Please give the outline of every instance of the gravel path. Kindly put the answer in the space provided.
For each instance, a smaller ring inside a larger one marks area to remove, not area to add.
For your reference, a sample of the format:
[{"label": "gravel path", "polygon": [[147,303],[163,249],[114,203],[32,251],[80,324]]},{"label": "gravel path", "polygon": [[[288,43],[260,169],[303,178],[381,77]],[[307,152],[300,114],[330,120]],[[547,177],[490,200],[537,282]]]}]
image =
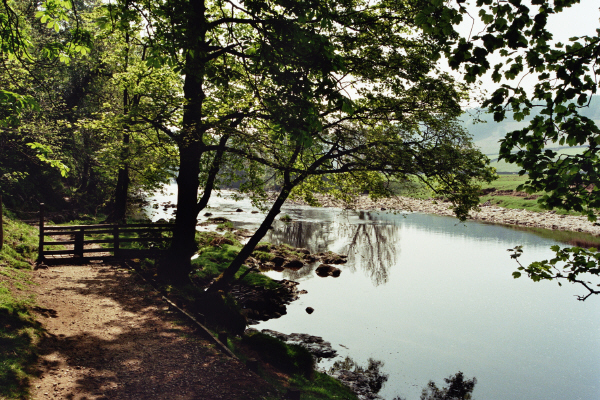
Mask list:
[{"label": "gravel path", "polygon": [[261,399],[270,391],[270,386],[238,361],[224,355],[203,339],[160,299],[158,294],[146,286],[127,270],[101,264],[91,264],[82,266],[57,266],[34,271],[39,319],[48,333],[40,344],[39,378],[32,383],[33,399],[105,400],[134,399]]}]

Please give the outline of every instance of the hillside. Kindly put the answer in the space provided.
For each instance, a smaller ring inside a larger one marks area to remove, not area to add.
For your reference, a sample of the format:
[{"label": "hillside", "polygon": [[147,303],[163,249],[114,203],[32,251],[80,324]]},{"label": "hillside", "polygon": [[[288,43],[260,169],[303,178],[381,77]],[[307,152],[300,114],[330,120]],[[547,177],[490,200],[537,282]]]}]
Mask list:
[{"label": "hillside", "polygon": [[[476,109],[467,109],[462,117],[463,125],[473,137],[473,141],[478,148],[492,160],[499,172],[518,172],[518,167],[504,163],[496,163],[499,150],[499,141],[508,133],[526,126],[536,114],[533,114],[524,120],[519,122],[512,119],[510,115],[507,115],[507,119],[501,122],[494,122],[493,115],[485,113]],[[581,114],[593,120],[600,125],[600,96],[593,96],[590,107],[582,109]],[[568,147],[563,148],[568,150]]]}]

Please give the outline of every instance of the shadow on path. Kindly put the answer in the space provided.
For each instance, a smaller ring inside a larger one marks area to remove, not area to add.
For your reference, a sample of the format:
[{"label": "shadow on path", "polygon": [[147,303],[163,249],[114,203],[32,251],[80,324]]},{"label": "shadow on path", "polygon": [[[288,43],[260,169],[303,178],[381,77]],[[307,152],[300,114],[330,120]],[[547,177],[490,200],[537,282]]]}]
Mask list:
[{"label": "shadow on path", "polygon": [[41,378],[34,384],[33,393],[35,399],[144,399],[259,399],[265,397],[271,389],[267,383],[247,370],[243,364],[220,353],[194,333],[194,329],[186,324],[161,301],[158,295],[128,272],[117,267],[91,264],[86,266],[64,266],[36,271],[36,281],[40,284],[38,298],[40,319],[48,333],[39,345]]}]

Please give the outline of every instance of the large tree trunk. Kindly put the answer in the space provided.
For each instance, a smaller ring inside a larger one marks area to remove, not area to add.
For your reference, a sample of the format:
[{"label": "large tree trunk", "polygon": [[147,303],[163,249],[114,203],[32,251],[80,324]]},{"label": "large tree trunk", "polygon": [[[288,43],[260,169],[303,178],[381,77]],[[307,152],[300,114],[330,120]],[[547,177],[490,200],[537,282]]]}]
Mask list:
[{"label": "large tree trunk", "polygon": [[128,147],[130,140],[130,134],[124,134],[123,143],[124,148],[121,156],[123,164],[119,169],[115,191],[113,207],[113,214],[111,219],[115,221],[124,221],[126,216],[128,197],[128,192],[130,181],[128,160],[127,162],[128,154]]},{"label": "large tree trunk", "polygon": [[176,219],[169,259],[163,262],[159,271],[164,279],[181,283],[189,281],[189,274],[191,270],[191,258],[196,250],[195,236],[197,216],[199,212],[198,203],[198,198],[200,163],[204,148],[203,137],[204,133],[203,118],[203,102],[205,95],[203,89],[205,72],[206,38],[207,25],[206,21],[204,0],[190,0],[188,4],[187,16],[187,35],[189,52],[186,56],[184,72],[185,80],[183,89],[186,102],[184,106],[182,129],[178,142],[180,156],[179,171],[177,180],[178,186]]},{"label": "large tree trunk", "polygon": [[282,206],[287,199],[292,187],[286,186],[281,190],[279,195],[273,204],[269,212],[258,229],[226,269],[209,288],[208,291],[211,292],[221,290],[225,290],[229,284],[233,281],[235,275],[240,269],[245,261],[252,253],[257,245],[267,233],[276,217],[280,212]]},{"label": "large tree trunk", "polygon": [[196,230],[196,223],[199,210],[197,206],[197,198],[199,186],[199,168],[201,152],[199,143],[194,143],[188,146],[180,146],[180,167],[177,179],[178,188],[177,197],[177,209],[171,249],[168,259],[161,264],[161,275],[163,279],[178,282],[186,282],[191,268],[191,258],[196,250],[195,234]]}]

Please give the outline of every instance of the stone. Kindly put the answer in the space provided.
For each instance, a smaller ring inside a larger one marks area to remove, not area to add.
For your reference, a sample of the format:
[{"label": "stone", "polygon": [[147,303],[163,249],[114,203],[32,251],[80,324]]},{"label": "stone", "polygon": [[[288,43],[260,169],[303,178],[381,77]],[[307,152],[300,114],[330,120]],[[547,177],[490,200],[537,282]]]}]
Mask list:
[{"label": "stone", "polygon": [[304,266],[304,263],[302,261],[298,260],[290,260],[283,265],[283,268],[287,269],[291,269],[296,271],[300,269]]},{"label": "stone", "polygon": [[280,256],[276,256],[272,258],[271,261],[274,265],[278,267],[282,266],[285,262],[286,261],[284,257]]},{"label": "stone", "polygon": [[330,276],[335,277],[339,277],[341,272],[342,271],[338,268],[334,267],[330,265],[325,264],[321,264],[316,268],[315,272],[318,276],[322,277],[326,277]]},{"label": "stone", "polygon": [[306,311],[308,314],[312,314],[314,311],[315,310],[311,307],[307,307],[306,310]]}]

